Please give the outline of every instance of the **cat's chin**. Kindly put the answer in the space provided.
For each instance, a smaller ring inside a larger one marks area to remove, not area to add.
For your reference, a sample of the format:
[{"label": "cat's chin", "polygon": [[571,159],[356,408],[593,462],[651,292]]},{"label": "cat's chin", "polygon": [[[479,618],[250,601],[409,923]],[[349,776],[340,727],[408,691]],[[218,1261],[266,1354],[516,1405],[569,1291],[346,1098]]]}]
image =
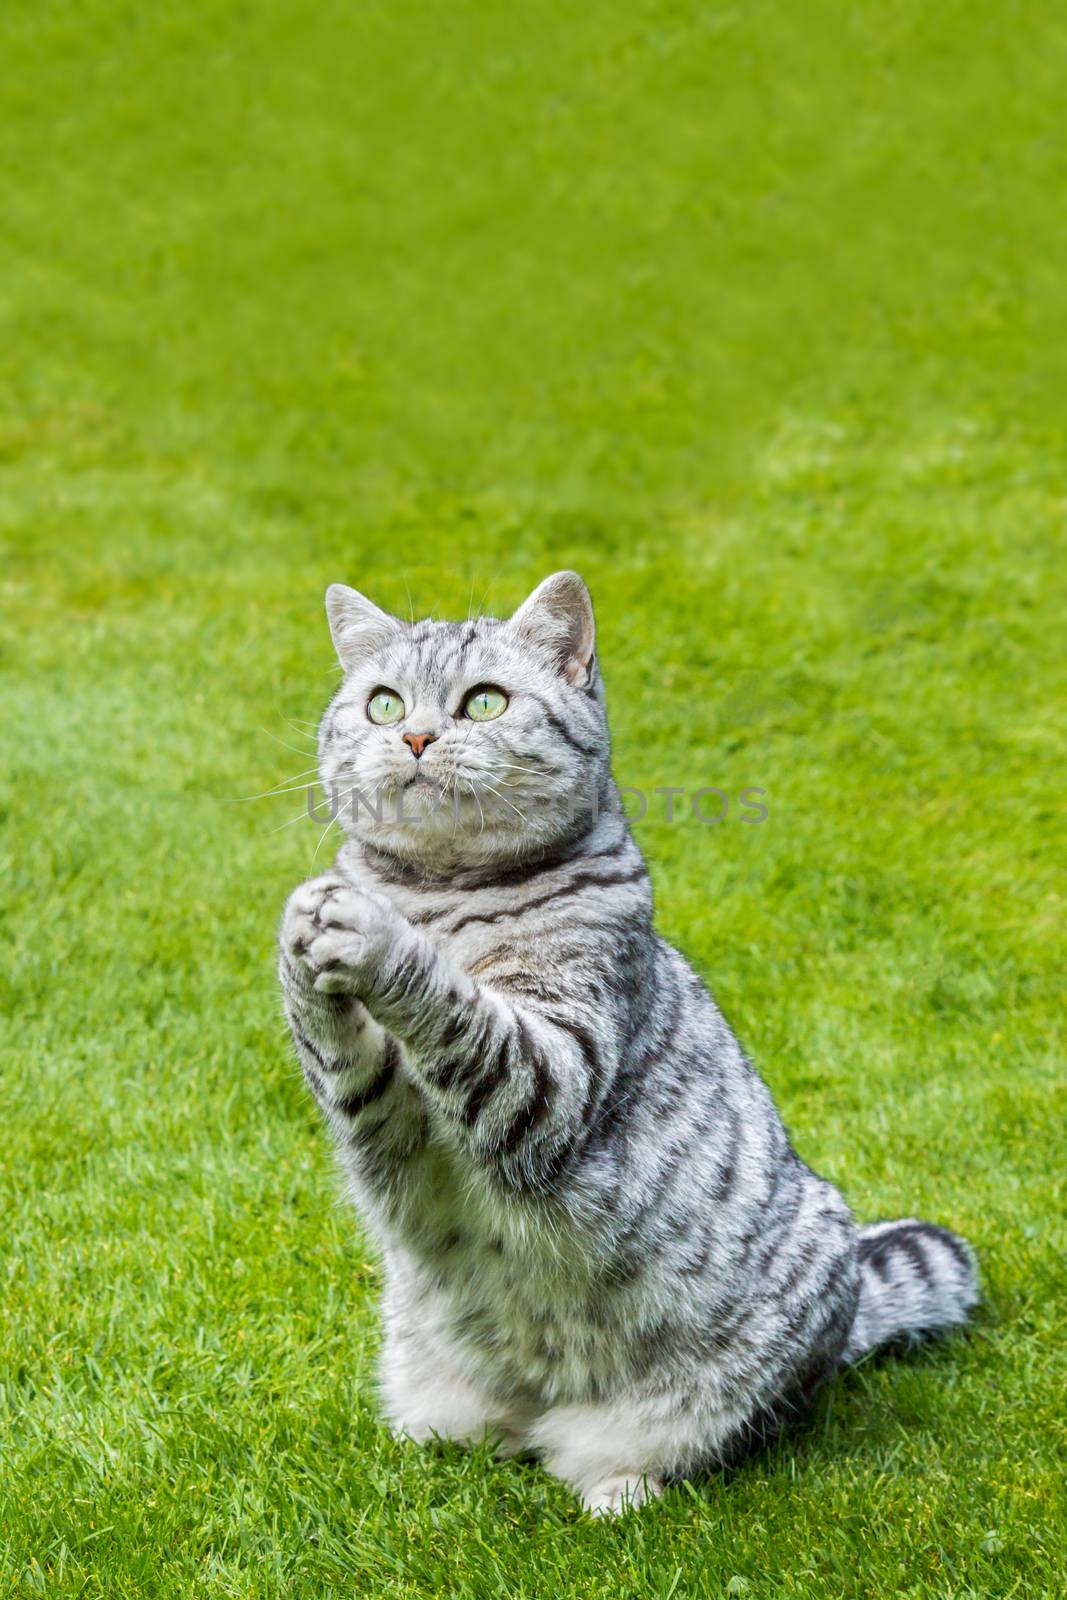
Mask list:
[{"label": "cat's chin", "polygon": [[457,812],[434,811],[430,804],[421,816],[416,815],[414,804],[404,806],[411,819],[401,824],[346,825],[345,832],[356,844],[433,875],[445,875],[458,871],[509,867],[539,854],[553,842],[554,834],[546,827],[543,837],[528,828],[519,828],[512,822],[479,817],[475,807]]}]

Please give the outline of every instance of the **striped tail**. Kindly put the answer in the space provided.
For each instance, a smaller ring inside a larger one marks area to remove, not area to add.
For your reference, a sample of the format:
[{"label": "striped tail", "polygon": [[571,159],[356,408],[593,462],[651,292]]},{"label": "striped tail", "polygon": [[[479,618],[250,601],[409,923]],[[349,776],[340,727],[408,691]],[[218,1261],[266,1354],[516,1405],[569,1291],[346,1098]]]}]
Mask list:
[{"label": "striped tail", "polygon": [[922,1220],[904,1219],[859,1227],[860,1298],[843,1359],[848,1363],[884,1345],[915,1342],[924,1336],[962,1327],[979,1297],[977,1269],[971,1246],[949,1230]]}]

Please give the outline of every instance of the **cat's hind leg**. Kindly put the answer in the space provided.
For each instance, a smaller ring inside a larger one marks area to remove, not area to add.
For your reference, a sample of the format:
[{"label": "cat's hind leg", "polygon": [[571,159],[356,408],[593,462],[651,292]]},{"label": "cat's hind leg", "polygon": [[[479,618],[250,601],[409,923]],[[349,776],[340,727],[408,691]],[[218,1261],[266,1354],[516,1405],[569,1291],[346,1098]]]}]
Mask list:
[{"label": "cat's hind leg", "polygon": [[382,1408],[393,1431],[423,1444],[434,1439],[448,1439],[471,1444],[496,1438],[502,1456],[521,1452],[531,1413],[515,1402],[501,1400],[463,1374],[433,1340],[416,1330],[394,1328],[386,1332],[379,1377]]}]

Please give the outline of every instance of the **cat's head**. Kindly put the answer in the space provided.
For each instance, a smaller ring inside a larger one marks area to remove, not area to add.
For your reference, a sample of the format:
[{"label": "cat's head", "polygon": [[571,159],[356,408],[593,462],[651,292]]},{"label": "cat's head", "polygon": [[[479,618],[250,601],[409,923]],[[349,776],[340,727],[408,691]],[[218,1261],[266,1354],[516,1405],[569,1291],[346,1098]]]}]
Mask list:
[{"label": "cat's head", "polygon": [[470,866],[527,859],[585,831],[595,814],[610,767],[609,741],[595,650],[594,616],[588,590],[578,574],[564,571],[545,579],[512,617],[454,623],[425,620],[409,624],[383,611],[354,589],[336,583],[327,590],[325,607],[345,678],[322,720],[319,737],[319,771],[346,833],[408,862]]}]

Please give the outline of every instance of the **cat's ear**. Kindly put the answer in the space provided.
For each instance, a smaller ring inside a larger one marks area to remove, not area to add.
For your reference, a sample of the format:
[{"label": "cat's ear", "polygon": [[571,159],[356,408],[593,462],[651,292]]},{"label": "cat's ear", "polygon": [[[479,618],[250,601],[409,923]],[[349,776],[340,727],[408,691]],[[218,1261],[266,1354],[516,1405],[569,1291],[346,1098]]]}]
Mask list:
[{"label": "cat's ear", "polygon": [[568,681],[578,687],[585,687],[592,678],[595,647],[595,626],[592,602],[586,584],[575,571],[561,571],[545,579],[514,614],[507,626],[527,643],[549,655],[558,669]]},{"label": "cat's ear", "polygon": [[342,666],[347,670],[354,668],[372,650],[384,644],[401,626],[397,619],[382,610],[355,589],[336,583],[327,587],[325,601],[331,636]]}]

